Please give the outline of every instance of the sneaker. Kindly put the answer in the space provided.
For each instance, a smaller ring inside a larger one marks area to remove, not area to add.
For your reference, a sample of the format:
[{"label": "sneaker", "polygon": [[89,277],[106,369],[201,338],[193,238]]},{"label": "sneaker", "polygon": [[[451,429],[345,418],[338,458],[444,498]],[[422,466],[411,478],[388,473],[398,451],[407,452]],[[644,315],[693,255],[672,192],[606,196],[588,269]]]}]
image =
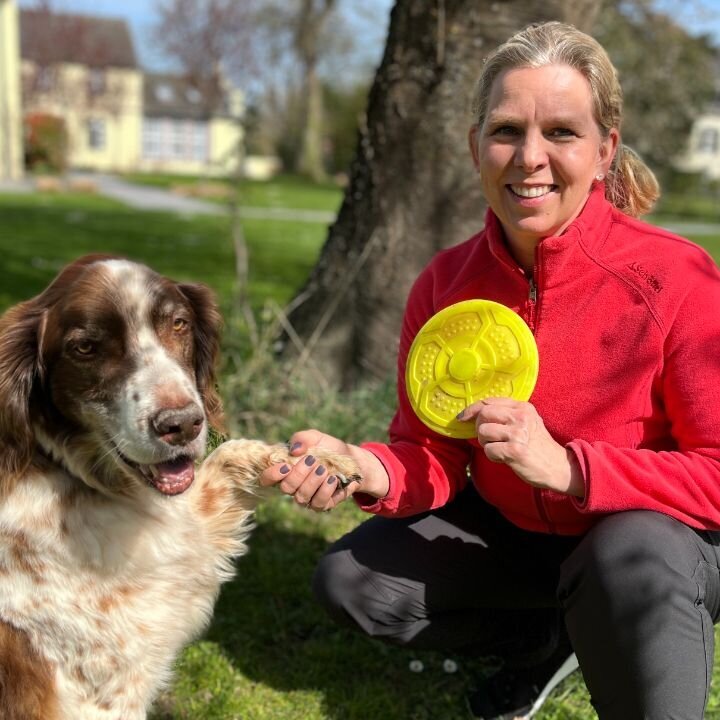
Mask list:
[{"label": "sneaker", "polygon": [[525,670],[515,670],[504,668],[485,680],[469,699],[470,708],[474,716],[483,720],[528,720],[536,714],[554,688],[569,675],[578,668],[577,656],[573,653],[563,655],[560,659],[555,655],[542,664]]}]

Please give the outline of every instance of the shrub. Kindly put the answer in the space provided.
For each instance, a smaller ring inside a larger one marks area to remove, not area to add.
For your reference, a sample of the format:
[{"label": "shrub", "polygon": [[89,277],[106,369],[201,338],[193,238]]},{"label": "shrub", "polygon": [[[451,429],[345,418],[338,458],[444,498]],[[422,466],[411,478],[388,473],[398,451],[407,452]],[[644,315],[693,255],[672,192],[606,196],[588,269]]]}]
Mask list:
[{"label": "shrub", "polygon": [[63,119],[53,115],[42,113],[31,113],[24,118],[25,146],[25,158],[26,166],[33,171],[63,173],[67,166],[68,137],[65,123]]}]

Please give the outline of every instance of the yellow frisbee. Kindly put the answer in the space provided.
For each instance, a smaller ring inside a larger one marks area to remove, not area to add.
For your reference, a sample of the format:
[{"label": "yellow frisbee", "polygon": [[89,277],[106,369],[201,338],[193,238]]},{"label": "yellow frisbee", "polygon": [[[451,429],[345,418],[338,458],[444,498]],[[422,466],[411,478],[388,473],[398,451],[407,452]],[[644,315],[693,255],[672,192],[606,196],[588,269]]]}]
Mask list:
[{"label": "yellow frisbee", "polygon": [[539,367],[538,351],[533,334],[521,317],[504,305],[489,300],[475,299],[457,303],[443,309],[428,320],[416,336],[409,351],[406,370],[406,385],[411,405],[419,418],[429,427],[439,433],[454,438],[470,438],[475,436],[473,422],[459,422],[455,417],[472,402],[488,397],[511,397],[517,400],[528,400],[535,386]]}]

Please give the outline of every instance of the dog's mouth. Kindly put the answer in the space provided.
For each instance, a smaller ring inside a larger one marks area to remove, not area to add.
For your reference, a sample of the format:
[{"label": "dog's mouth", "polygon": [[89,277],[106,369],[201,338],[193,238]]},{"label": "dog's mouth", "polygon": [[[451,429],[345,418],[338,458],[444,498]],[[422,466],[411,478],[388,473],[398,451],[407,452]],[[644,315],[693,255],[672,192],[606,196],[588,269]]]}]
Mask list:
[{"label": "dog's mouth", "polygon": [[163,494],[171,496],[180,494],[186,491],[193,483],[195,472],[194,458],[188,455],[182,455],[176,458],[156,464],[140,464],[125,456],[119,449],[115,448],[118,455],[122,462],[139,473],[147,483]]}]

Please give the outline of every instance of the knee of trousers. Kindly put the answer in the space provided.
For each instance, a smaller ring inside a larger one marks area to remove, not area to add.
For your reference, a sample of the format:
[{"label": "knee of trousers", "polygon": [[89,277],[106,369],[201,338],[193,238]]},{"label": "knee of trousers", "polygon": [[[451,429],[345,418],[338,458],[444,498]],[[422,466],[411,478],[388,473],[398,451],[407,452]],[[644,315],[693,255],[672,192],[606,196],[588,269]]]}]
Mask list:
[{"label": "knee of trousers", "polygon": [[682,523],[662,514],[649,511],[627,511],[606,517],[593,527],[562,565],[558,593],[559,600],[566,610],[575,605],[590,605],[589,612],[606,603],[611,608],[649,607],[655,602],[666,602],[693,591],[695,584],[692,580],[698,561],[691,551],[692,543],[688,541],[692,531]]},{"label": "knee of trousers", "polygon": [[352,629],[359,630],[369,636],[395,644],[404,645],[410,643],[425,622],[422,612],[414,614],[415,601],[413,592],[406,593],[401,579],[395,587],[391,579],[362,568],[355,562],[349,549],[332,549],[318,561],[312,580],[312,590],[318,602],[335,621]]},{"label": "knee of trousers", "polygon": [[346,608],[353,590],[361,579],[359,571],[351,560],[347,551],[331,551],[322,556],[316,566],[312,579],[312,591],[317,601],[331,617],[339,621],[347,622],[348,618]]}]

